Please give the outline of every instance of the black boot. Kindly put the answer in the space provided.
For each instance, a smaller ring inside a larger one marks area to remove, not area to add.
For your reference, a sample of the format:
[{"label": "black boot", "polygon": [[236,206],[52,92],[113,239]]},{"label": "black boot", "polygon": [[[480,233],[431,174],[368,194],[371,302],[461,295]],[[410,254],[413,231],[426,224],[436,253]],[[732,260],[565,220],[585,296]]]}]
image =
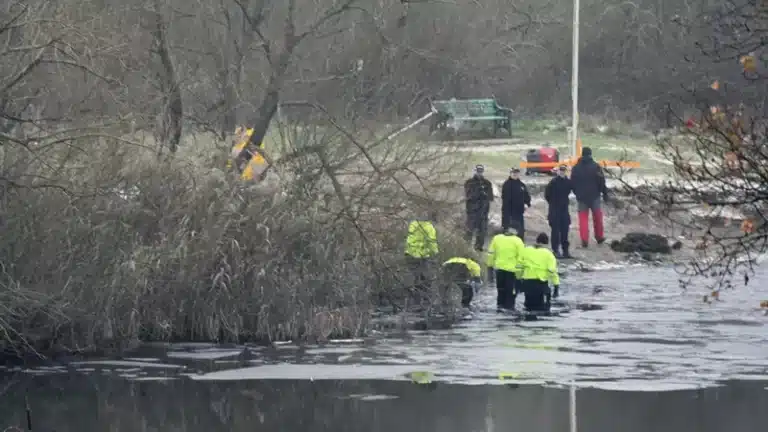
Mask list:
[{"label": "black boot", "polygon": [[563,245],[562,250],[563,248],[562,258],[565,259],[572,259],[573,257],[569,252],[569,245],[565,244],[567,245]]}]

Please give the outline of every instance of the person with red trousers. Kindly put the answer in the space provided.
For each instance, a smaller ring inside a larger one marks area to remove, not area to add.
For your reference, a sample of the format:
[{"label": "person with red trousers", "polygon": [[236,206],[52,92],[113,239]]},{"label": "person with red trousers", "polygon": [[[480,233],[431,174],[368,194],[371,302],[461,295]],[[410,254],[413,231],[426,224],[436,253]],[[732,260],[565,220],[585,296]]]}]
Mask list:
[{"label": "person with red trousers", "polygon": [[599,245],[605,242],[601,196],[603,201],[607,201],[608,195],[604,173],[601,166],[593,159],[591,147],[583,147],[582,155],[572,170],[571,175],[572,188],[578,204],[579,229],[582,247],[588,247],[589,241],[589,213],[592,212],[595,239]]}]

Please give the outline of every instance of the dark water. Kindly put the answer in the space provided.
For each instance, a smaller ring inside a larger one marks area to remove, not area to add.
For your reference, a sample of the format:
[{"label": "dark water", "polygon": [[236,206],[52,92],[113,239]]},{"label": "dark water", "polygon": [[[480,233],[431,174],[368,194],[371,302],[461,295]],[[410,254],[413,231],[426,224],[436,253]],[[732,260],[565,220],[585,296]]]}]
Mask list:
[{"label": "dark water", "polygon": [[[206,382],[187,380],[138,382],[98,375],[87,377],[60,375],[53,378],[36,377],[8,390],[29,396],[34,430],[66,432],[97,431],[366,431],[374,432],[415,431],[455,432],[494,431],[569,431],[569,395],[567,390],[529,385],[514,386],[468,385],[440,383],[433,387],[395,381],[323,380],[311,382],[303,380],[243,381]],[[768,393],[760,383],[732,382],[723,386],[696,390],[659,392],[630,392],[584,389],[576,392],[578,430],[592,432],[667,432],[764,431],[768,416]],[[25,425],[23,395],[6,395],[0,408],[1,425]]]},{"label": "dark water", "polygon": [[[702,291],[681,292],[672,271],[661,268],[637,267],[568,275],[562,300],[571,310],[558,317],[522,322],[492,313],[492,292],[483,293],[477,317],[452,329],[303,348],[287,345],[269,348],[186,345],[148,347],[126,359],[0,371],[0,430],[14,426],[26,430],[25,399],[30,407],[33,431],[234,431],[256,430],[295,431],[570,431],[570,385],[576,386],[576,430],[593,432],[646,431],[768,431],[768,318],[759,308],[760,299],[768,299],[765,271],[748,286],[724,292],[717,304],[702,303]],[[412,383],[412,372],[430,376],[431,383]]]}]

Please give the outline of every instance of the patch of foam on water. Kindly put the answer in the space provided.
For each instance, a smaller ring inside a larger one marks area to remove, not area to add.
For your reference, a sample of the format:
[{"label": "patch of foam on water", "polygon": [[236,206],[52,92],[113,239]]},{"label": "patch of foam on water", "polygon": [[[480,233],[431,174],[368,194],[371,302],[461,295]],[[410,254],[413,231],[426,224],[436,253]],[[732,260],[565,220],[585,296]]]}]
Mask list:
[{"label": "patch of foam on water", "polygon": [[364,343],[364,339],[358,338],[354,338],[352,339],[340,339],[330,340],[329,343],[332,344],[360,344]]},{"label": "patch of foam on water", "polygon": [[709,217],[718,217],[737,221],[744,220],[746,217],[742,211],[734,207],[726,207],[706,208],[700,207],[702,208],[693,208],[688,211],[695,216],[704,218]]},{"label": "patch of foam on water", "polygon": [[48,375],[64,373],[67,372],[62,370],[46,369],[34,368],[36,369],[25,369],[21,371],[23,373],[33,375]]},{"label": "patch of foam on water", "polygon": [[143,362],[119,360],[100,360],[96,361],[81,361],[69,363],[73,366],[111,366],[116,368],[121,367],[157,368],[160,369],[182,369],[186,367],[182,365],[165,364],[148,362]]},{"label": "patch of foam on water", "polygon": [[180,343],[175,343],[168,345],[170,349],[177,350],[192,350],[209,349],[216,348],[216,344],[212,343],[200,342],[182,342]]},{"label": "patch of foam on water", "polygon": [[198,381],[229,380],[276,380],[280,379],[293,380],[407,380],[406,374],[420,370],[419,366],[375,365],[348,365],[326,364],[285,364],[268,365],[214,372],[190,376],[191,379]]},{"label": "patch of foam on water", "polygon": [[757,381],[768,381],[768,374],[736,374],[728,377],[728,378],[734,380]]},{"label": "patch of foam on water", "polygon": [[768,258],[768,252],[761,252],[763,253],[755,254],[755,262],[759,264],[765,262]]},{"label": "patch of foam on water", "polygon": [[[695,381],[655,380],[629,379],[609,381],[579,381],[576,385],[577,388],[595,388],[603,390],[641,392],[656,392],[671,391],[694,390],[719,386],[719,384],[697,382]],[[569,383],[563,383],[564,385],[569,386]]]},{"label": "patch of foam on water", "polygon": [[573,266],[577,268],[585,268],[594,271],[614,270],[630,268],[637,267],[647,267],[647,264],[643,263],[636,263],[627,261],[623,262],[619,262],[597,261],[599,262],[591,263],[588,265],[584,265],[584,263],[574,263]]},{"label": "patch of foam on water", "polygon": [[283,349],[298,349],[301,347],[295,343],[291,341],[275,341],[271,343],[274,348]]},{"label": "patch of foam on water", "polygon": [[178,378],[172,377],[168,377],[148,376],[140,376],[142,377],[137,377],[129,378],[130,381],[169,381],[177,379]]},{"label": "patch of foam on water", "polygon": [[238,356],[244,353],[242,349],[233,350],[217,349],[204,349],[206,350],[190,351],[177,351],[169,352],[165,355],[169,358],[174,359],[205,360],[214,360],[231,357]]},{"label": "patch of foam on water", "polygon": [[306,353],[315,355],[326,354],[343,354],[348,355],[361,350],[357,347],[351,346],[332,346],[330,347],[314,347],[306,349]]},{"label": "patch of foam on water", "polygon": [[364,401],[376,401],[397,399],[400,397],[396,395],[380,394],[353,394],[351,395],[339,397],[341,399],[356,399]]}]

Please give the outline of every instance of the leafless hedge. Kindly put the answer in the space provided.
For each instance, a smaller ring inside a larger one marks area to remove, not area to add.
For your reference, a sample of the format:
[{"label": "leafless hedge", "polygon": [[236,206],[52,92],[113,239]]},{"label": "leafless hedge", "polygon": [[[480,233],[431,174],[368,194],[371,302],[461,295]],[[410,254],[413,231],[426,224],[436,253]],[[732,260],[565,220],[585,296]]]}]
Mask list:
[{"label": "leafless hedge", "polygon": [[768,249],[768,225],[766,221],[766,202],[768,198],[768,160],[766,107],[765,42],[759,38],[768,16],[768,9],[760,2],[725,2],[707,15],[704,21],[715,29],[711,36],[701,41],[699,54],[695,60],[696,67],[714,71],[707,81],[695,81],[691,96],[700,108],[698,112],[685,113],[670,111],[673,125],[680,132],[672,136],[660,137],[656,145],[661,155],[673,163],[675,173],[663,184],[628,187],[632,194],[659,217],[672,223],[698,238],[698,254],[684,269],[685,282],[696,276],[715,291],[749,281],[749,276]]}]

